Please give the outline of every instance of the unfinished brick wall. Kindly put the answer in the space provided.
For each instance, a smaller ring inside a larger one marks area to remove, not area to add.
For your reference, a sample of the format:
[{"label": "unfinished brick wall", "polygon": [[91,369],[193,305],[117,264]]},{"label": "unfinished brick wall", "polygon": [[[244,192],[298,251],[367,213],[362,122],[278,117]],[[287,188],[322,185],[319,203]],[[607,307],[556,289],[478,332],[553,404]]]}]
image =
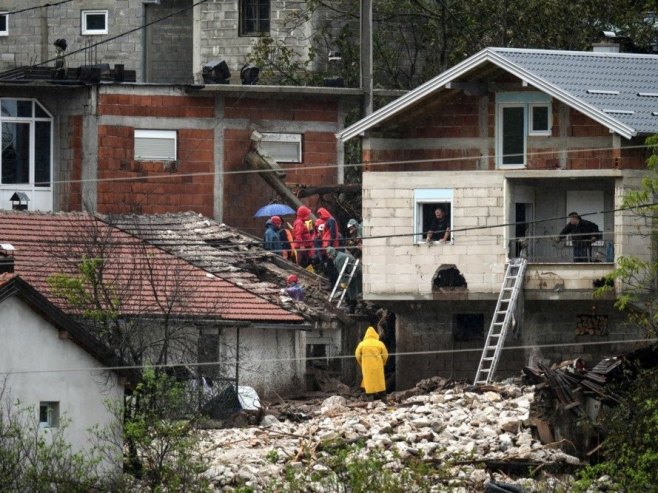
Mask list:
[{"label": "unfinished brick wall", "polygon": [[[373,134],[374,149],[365,150],[363,156],[365,162],[399,162],[399,164],[373,165],[366,166],[367,171],[407,171],[495,169],[496,107],[494,93],[489,93],[486,115],[479,115],[479,97],[460,94],[435,104],[428,102],[423,114],[416,116],[410,124],[395,127],[394,133],[382,132],[383,136]],[[612,138],[609,129],[574,109],[569,109],[567,129],[560,129],[560,102],[554,101],[552,107],[552,123],[551,136],[526,136],[527,169],[549,170],[564,167],[568,169],[594,169],[637,168],[644,165],[643,153],[633,150],[623,151],[618,158],[612,148]],[[393,148],[389,145],[383,146],[380,141],[389,138],[404,142],[404,148]],[[561,163],[561,156],[566,152],[566,161]],[[443,139],[449,146],[440,145]],[[480,127],[480,120],[487,123]],[[566,140],[559,136],[566,135]]]},{"label": "unfinished brick wall", "polygon": [[[214,135],[212,130],[198,129],[180,129],[177,133],[178,158],[175,164],[156,161],[134,161],[134,127],[102,125],[98,126],[98,185],[97,208],[101,213],[157,213],[194,211],[213,217],[214,183]],[[99,115],[138,116],[208,118],[214,117],[214,98],[202,98],[179,96],[151,96],[117,94],[101,96],[99,103]]]},{"label": "unfinished brick wall", "polygon": [[[336,138],[334,132],[310,130],[289,130],[302,123],[310,129],[317,123],[334,123],[338,121],[338,105],[336,101],[289,99],[227,99],[224,108],[225,123],[224,138],[224,168],[227,173],[224,177],[223,219],[225,223],[238,227],[259,236],[263,233],[265,219],[253,219],[254,212],[272,200],[279,200],[276,193],[260,176],[249,169],[245,162],[245,156],[252,147],[251,134],[254,129],[264,132],[302,133],[302,163],[281,163],[286,172],[285,182],[292,188],[300,184],[308,186],[328,185],[337,184],[337,168]],[[315,197],[304,202],[315,211],[317,202]],[[283,218],[292,223],[294,215]],[[249,121],[248,128],[244,128],[244,119]]]},{"label": "unfinished brick wall", "polygon": [[183,129],[178,131],[179,158],[175,166],[166,162],[134,160],[134,129],[130,127],[99,126],[98,212],[107,213],[142,213],[149,214],[171,212],[195,211],[211,217],[213,213],[214,164],[212,159],[214,142],[212,131]]}]

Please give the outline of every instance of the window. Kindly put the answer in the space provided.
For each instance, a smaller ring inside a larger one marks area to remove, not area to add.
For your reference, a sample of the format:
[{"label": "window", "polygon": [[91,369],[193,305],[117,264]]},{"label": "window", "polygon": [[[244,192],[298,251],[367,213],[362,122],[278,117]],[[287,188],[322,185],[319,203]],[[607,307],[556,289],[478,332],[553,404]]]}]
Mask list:
[{"label": "window", "polygon": [[530,104],[530,126],[529,135],[550,135],[551,128],[550,121],[551,114],[550,113],[550,108],[548,104]]},{"label": "window", "polygon": [[143,130],[135,129],[134,134],[134,159],[146,161],[175,161],[177,154],[177,132],[168,130]]},{"label": "window", "polygon": [[93,35],[108,34],[108,10],[83,10],[81,13],[81,17],[82,35]]},{"label": "window", "polygon": [[[25,185],[37,187],[51,187],[52,152],[52,118],[38,102],[32,100],[10,99],[0,99],[1,152],[0,157],[0,185]],[[3,187],[7,189],[16,190],[16,187]]]},{"label": "window", "polygon": [[240,0],[240,35],[245,36],[253,36],[265,34],[269,34],[270,28],[270,0]]},{"label": "window", "polygon": [[5,12],[0,12],[0,36],[7,36],[8,34],[8,14]]},{"label": "window", "polygon": [[39,411],[39,427],[44,428],[57,428],[59,425],[59,402],[40,402]]},{"label": "window", "polygon": [[259,149],[265,152],[276,161],[280,163],[302,163],[302,134],[296,134],[270,133],[264,133],[260,142]]},{"label": "window", "polygon": [[[419,189],[414,191],[414,244],[424,243],[426,232],[430,229],[430,225],[435,217],[435,210],[439,208],[443,209],[445,215],[448,219],[450,228],[454,229],[452,210],[453,193],[452,189]],[[451,243],[454,239],[454,234],[450,234]]]},{"label": "window", "polygon": [[550,96],[542,93],[530,92],[521,92],[517,93],[498,93],[496,97],[497,107],[496,138],[496,154],[498,167],[522,167],[528,164],[526,153],[528,136],[550,136],[552,123],[551,103]]}]

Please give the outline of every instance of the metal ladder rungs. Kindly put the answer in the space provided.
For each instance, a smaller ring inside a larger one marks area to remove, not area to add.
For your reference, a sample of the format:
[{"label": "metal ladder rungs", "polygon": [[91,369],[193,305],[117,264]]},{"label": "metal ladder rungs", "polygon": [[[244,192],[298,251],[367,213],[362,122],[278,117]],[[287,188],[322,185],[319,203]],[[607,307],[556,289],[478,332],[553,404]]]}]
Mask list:
[{"label": "metal ladder rungs", "polygon": [[509,316],[514,310],[523,281],[527,261],[522,258],[509,259],[497,303],[488,333],[485,342],[482,354],[474,382],[474,384],[486,384],[490,382],[495,371],[500,355],[500,350],[504,343],[507,329],[512,323],[513,317]]}]

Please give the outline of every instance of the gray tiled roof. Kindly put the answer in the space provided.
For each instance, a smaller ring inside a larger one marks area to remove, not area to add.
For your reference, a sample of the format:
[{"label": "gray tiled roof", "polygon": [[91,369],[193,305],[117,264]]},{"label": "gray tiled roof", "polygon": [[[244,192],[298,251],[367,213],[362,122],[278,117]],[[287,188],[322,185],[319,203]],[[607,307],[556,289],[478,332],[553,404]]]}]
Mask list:
[{"label": "gray tiled roof", "polygon": [[337,137],[344,142],[403,112],[410,106],[446,89],[452,81],[469,79],[469,72],[486,64],[493,64],[521,79],[530,86],[542,91],[572,107],[626,138],[658,132],[658,56],[637,54],[501,48],[486,48],[359,121],[337,133]]},{"label": "gray tiled roof", "polygon": [[616,53],[609,53],[503,49],[493,48],[497,53],[514,64],[544,80],[549,84],[592,107],[604,112],[625,125],[632,128],[637,134],[650,134],[658,131],[658,56]]}]

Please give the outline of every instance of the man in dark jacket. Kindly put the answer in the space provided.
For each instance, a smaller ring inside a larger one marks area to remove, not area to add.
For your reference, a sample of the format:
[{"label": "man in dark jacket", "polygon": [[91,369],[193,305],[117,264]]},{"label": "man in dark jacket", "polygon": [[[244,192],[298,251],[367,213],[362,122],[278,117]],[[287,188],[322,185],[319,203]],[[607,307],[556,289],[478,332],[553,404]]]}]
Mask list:
[{"label": "man in dark jacket", "polygon": [[278,216],[272,216],[266,223],[264,235],[264,248],[278,254],[281,254],[282,248],[282,244],[279,232],[282,224],[282,219]]},{"label": "man in dark jacket", "polygon": [[450,220],[442,206],[435,209],[435,216],[430,224],[429,229],[426,233],[426,242],[436,241],[440,243],[444,243],[450,241]]},{"label": "man in dark jacket", "polygon": [[567,235],[571,236],[574,262],[590,262],[592,258],[592,243],[601,239],[601,233],[597,225],[590,221],[581,218],[577,212],[571,212],[569,215],[569,222],[562,230],[559,234],[559,241],[563,240]]}]

